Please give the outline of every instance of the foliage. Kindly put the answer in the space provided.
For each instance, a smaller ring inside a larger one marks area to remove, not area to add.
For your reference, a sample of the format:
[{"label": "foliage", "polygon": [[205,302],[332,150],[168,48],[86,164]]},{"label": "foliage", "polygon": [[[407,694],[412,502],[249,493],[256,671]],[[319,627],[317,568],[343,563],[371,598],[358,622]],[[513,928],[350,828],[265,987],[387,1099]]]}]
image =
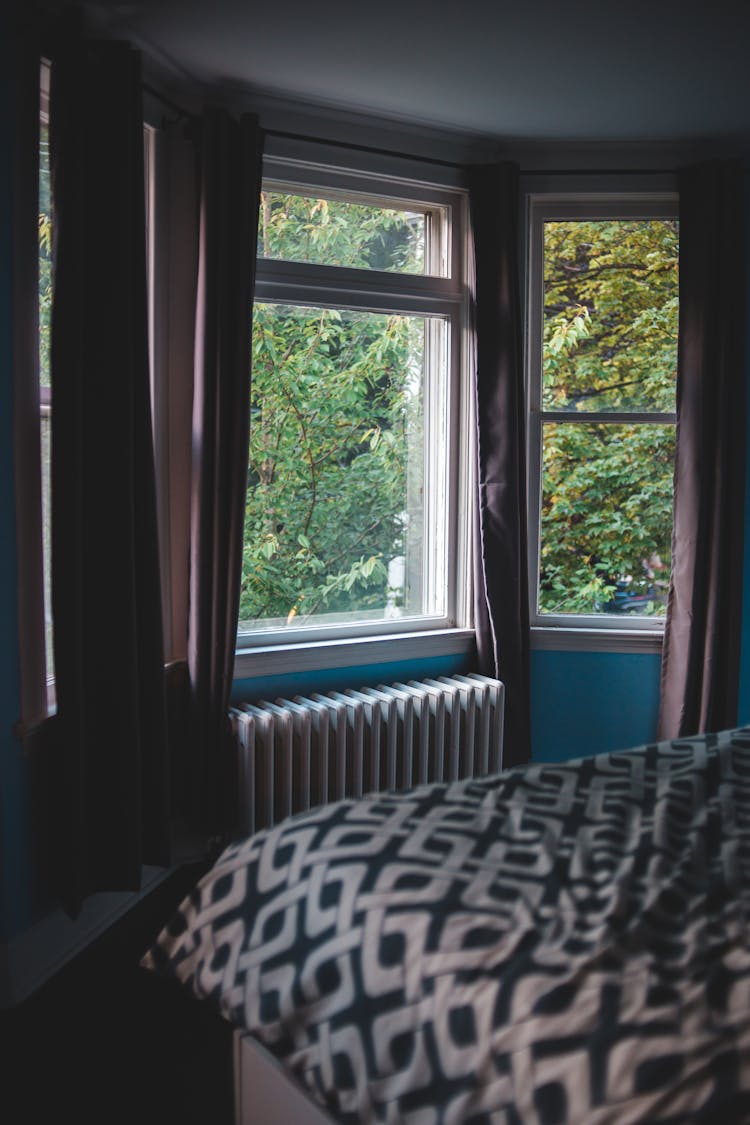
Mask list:
[{"label": "foliage", "polygon": [[[46,122],[40,122],[39,195],[38,206],[38,287],[39,343],[39,368],[40,398],[45,398],[44,389],[51,387],[51,369],[50,358],[53,281],[52,262],[52,213],[50,188],[49,133]],[[50,681],[54,676],[53,627],[51,591],[51,445],[49,409],[42,407],[40,417],[40,441],[42,497],[42,537],[44,588],[46,673]]]},{"label": "foliage", "polygon": [[616,587],[645,597],[622,600],[624,607],[639,605],[640,612],[661,612],[668,583],[671,545],[674,426],[657,423],[585,422],[580,415],[595,412],[671,412],[675,410],[678,246],[677,222],[665,220],[548,222],[545,226],[545,295],[543,361],[543,410],[569,412],[576,422],[550,421],[544,426],[540,598],[542,612],[587,613],[613,609]]},{"label": "foliage", "polygon": [[[409,561],[421,537],[422,391],[425,321],[422,317],[257,303],[254,311],[252,416],[240,614],[244,627],[330,615],[384,616],[418,608],[419,585]],[[540,601],[544,612],[593,612],[611,608],[622,590],[644,593],[639,612],[659,612],[669,577],[674,427],[660,422],[606,421],[606,412],[672,412],[675,395],[678,245],[676,221],[606,221],[546,223],[543,370],[543,408],[569,417],[544,423]],[[424,216],[394,208],[266,191],[260,203],[260,255],[301,262],[412,273],[424,273]],[[407,581],[394,581],[393,563],[402,561]]]},{"label": "foliage", "polygon": [[50,190],[48,127],[43,122],[40,131],[39,213],[38,220],[39,244],[39,330],[40,352],[40,381],[43,386],[50,386],[50,346],[52,295],[52,228]]},{"label": "foliage", "polygon": [[[412,462],[409,455],[416,445],[421,459],[421,391],[424,324],[420,317],[257,303],[254,311],[251,430],[240,611],[241,623],[285,622],[319,613],[381,616],[388,605],[393,613],[403,606],[404,589],[389,589],[389,563],[407,554],[410,526],[419,513],[410,512]],[[264,192],[261,203],[260,252],[276,257],[363,268],[422,270],[423,238],[414,218],[405,212],[329,200]]]},{"label": "foliage", "polygon": [[284,260],[415,274],[424,273],[424,216],[415,212],[342,200],[309,197],[264,191],[261,197],[259,224],[259,256]]}]

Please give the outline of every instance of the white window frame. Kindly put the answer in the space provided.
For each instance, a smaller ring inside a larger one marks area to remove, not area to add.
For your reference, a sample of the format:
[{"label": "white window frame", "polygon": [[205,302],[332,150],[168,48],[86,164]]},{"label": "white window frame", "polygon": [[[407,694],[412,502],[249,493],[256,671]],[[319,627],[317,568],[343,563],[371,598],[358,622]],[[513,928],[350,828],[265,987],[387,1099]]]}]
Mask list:
[{"label": "white window frame", "polygon": [[[264,160],[264,188],[349,198],[356,192],[357,202],[387,202],[399,207],[447,211],[449,237],[439,245],[440,262],[425,263],[433,274],[414,275],[257,258],[255,300],[314,306],[325,305],[377,312],[435,315],[445,318],[449,327],[449,401],[447,405],[448,474],[446,527],[449,533],[445,571],[438,579],[446,585],[445,615],[238,633],[235,672],[237,678],[412,659],[469,652],[472,643],[471,548],[473,473],[473,404],[470,392],[466,237],[469,201],[454,169],[442,168],[435,180],[425,180],[425,164],[313,143],[274,143],[271,137]],[[428,422],[436,413],[427,403]]]},{"label": "white window frame", "polygon": [[[51,715],[56,712],[56,682],[54,666],[54,626],[51,599],[52,595],[51,586],[49,590],[43,573],[41,597],[44,610],[45,628],[42,646],[46,697],[46,714]],[[50,95],[51,62],[43,57],[40,69],[40,123],[49,127],[50,113],[49,99]],[[39,370],[39,442],[41,455],[42,437],[42,419],[48,419],[51,426],[52,406],[52,387],[43,388],[41,384],[41,374]],[[51,526],[49,539],[45,544],[44,535],[44,498],[40,502],[40,517],[42,545],[42,566],[44,571],[47,565],[51,566]],[[52,622],[50,634],[51,645],[48,649],[48,621]],[[41,487],[44,494],[45,485],[44,474],[42,473]],[[51,503],[51,480],[47,482],[49,489],[49,497]]]},{"label": "white window frame", "polygon": [[[529,191],[527,195],[526,300],[526,371],[528,406],[528,552],[531,640],[533,648],[558,650],[654,652],[661,650],[664,628],[664,617],[605,614],[542,614],[539,610],[539,564],[541,541],[542,447],[544,422],[556,421],[571,424],[571,413],[542,410],[542,379],[544,223],[549,220],[643,219],[678,218],[679,200],[673,186],[656,188],[635,186],[630,190],[620,184],[610,189]],[[675,412],[591,412],[585,414],[585,422],[626,423],[636,421],[676,424]]]}]

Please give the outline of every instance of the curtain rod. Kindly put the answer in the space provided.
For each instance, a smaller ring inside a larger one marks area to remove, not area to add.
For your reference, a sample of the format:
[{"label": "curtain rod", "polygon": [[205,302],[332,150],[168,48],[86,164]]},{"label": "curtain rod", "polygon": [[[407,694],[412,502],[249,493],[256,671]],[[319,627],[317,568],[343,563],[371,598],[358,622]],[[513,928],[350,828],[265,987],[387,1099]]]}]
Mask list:
[{"label": "curtain rod", "polygon": [[594,168],[586,167],[577,169],[572,168],[560,169],[520,169],[520,175],[525,176],[575,176],[584,175],[588,176],[607,175],[625,176],[676,175],[679,169],[662,167],[656,168]]},{"label": "curtain rod", "polygon": [[[353,144],[343,141],[333,141],[322,138],[278,130],[264,130],[269,135],[294,140],[308,141],[381,155],[388,155],[460,170],[471,166],[471,162],[450,161],[437,158],[409,154],[396,150],[358,144]],[[519,176],[539,176],[614,175],[620,176],[627,175],[639,176],[650,175],[676,175],[677,169],[671,168],[622,168],[544,169],[524,169],[519,162],[511,157],[502,157],[501,160],[519,164]],[[476,163],[489,163],[487,158]]]},{"label": "curtain rod", "polygon": [[458,169],[466,166],[460,162],[447,160],[402,152],[400,150],[383,148],[378,146],[353,143],[328,139],[324,138],[280,130],[268,129],[264,132],[270,136],[293,140],[305,141],[369,153],[377,155],[392,156],[419,162]]},{"label": "curtain rod", "polygon": [[193,111],[189,111],[167,97],[158,90],[146,82],[142,81],[141,86],[142,90],[150,95],[177,114],[179,117],[194,120],[197,116]]},{"label": "curtain rod", "polygon": [[[462,163],[404,153],[396,150],[340,141],[287,131],[270,129],[263,129],[265,135],[293,140],[304,141],[371,153],[378,155],[388,155],[453,168],[462,168]],[[142,89],[174,112],[180,117],[192,120],[196,119],[198,115],[193,111],[189,111],[163,94],[147,82],[141,82]]]},{"label": "curtain rod", "polygon": [[[430,165],[458,169],[467,168],[467,163],[407,153],[394,149],[389,149],[377,146],[353,143],[277,129],[264,129],[266,135],[283,139],[320,144],[382,156],[390,156]],[[633,168],[537,169],[525,169],[519,165],[519,174],[523,176],[552,176],[601,175],[632,176],[655,175],[675,175],[678,170],[673,168],[643,169]],[[179,116],[188,120],[195,120],[198,115],[193,111],[189,111],[146,82],[142,82],[142,89]]]}]

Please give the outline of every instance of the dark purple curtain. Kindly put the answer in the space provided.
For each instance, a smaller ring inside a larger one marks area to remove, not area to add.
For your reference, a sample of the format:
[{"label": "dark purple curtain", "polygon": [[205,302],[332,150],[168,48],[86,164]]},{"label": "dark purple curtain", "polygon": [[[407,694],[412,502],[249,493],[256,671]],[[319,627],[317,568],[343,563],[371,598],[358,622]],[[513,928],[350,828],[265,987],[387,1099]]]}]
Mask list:
[{"label": "dark purple curtain", "polygon": [[238,618],[248,458],[252,308],[261,177],[262,134],[254,117],[245,116],[238,122],[223,110],[208,108],[198,123],[199,183],[199,253],[196,310],[193,409],[193,460],[188,630],[187,644],[191,702],[190,820],[217,846],[231,825],[234,761],[228,715]]},{"label": "dark purple curtain", "polygon": [[18,641],[21,687],[21,731],[27,751],[32,748],[35,730],[47,711],[47,690],[45,670],[41,495],[39,352],[38,300],[39,296],[39,201],[40,84],[39,43],[35,35],[18,30],[9,43],[4,78],[10,92],[8,104],[15,108],[8,161],[13,176],[11,198],[13,242],[10,258],[12,269],[11,339],[13,360],[14,447],[16,520]]},{"label": "dark purple curtain", "polygon": [[168,863],[167,761],[164,728],[163,660],[148,362],[143,142],[140,59],[126,44],[74,41],[55,49],[50,100],[54,245],[54,297],[52,327],[52,509],[54,644],[57,699],[50,749],[56,823],[52,840],[63,904],[72,915],[93,890],[138,890],[142,863]]},{"label": "dark purple curtain", "polygon": [[745,328],[747,313],[744,253],[744,183],[740,162],[714,161],[685,169],[679,176],[680,240],[680,301],[677,392],[677,432],[672,573],[663,650],[659,737],[668,738],[728,728],[737,722],[744,530],[745,420]]},{"label": "dark purple curtain", "polygon": [[506,686],[504,765],[510,767],[530,760],[529,621],[526,514],[525,415],[521,309],[518,262],[519,212],[518,167],[510,163],[474,167],[469,170],[470,205],[475,265],[475,353],[478,472],[477,549],[475,553],[475,624],[479,669],[486,674],[499,677]]}]

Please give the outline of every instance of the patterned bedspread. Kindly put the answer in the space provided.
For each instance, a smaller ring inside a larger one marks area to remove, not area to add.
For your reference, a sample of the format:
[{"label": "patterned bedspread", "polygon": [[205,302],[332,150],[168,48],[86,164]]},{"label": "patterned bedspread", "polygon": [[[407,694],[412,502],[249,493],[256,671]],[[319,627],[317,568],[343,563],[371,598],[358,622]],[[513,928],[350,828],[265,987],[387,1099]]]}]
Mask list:
[{"label": "patterned bedspread", "polygon": [[142,964],[177,978],[267,1045],[341,1121],[516,1123],[599,1125],[605,1123],[750,1122],[750,732],[750,728],[567,762],[513,770],[483,779],[345,801],[305,814],[229,847],[164,929]]}]

